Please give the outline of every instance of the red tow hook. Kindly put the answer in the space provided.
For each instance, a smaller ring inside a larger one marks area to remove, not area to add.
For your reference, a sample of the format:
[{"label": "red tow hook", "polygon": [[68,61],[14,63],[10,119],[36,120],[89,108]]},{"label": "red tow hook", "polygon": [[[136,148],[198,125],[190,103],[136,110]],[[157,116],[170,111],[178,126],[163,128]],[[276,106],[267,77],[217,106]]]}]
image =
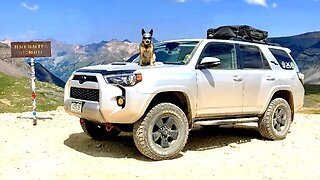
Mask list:
[{"label": "red tow hook", "polygon": [[86,120],[82,118],[80,118],[80,124],[84,124]]},{"label": "red tow hook", "polygon": [[107,123],[106,126],[106,130],[109,132],[115,127],[111,124],[113,123]]}]

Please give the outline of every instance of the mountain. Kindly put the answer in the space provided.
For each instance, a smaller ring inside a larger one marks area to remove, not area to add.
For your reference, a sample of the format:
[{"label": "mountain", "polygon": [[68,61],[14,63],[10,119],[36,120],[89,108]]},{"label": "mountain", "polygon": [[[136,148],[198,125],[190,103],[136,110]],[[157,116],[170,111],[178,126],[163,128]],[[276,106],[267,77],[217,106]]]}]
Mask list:
[{"label": "mountain", "polygon": [[2,72],[11,76],[18,77],[27,77],[29,72],[29,68],[24,59],[22,58],[11,58],[11,51],[10,46],[6,43],[0,43],[0,72]]},{"label": "mountain", "polygon": [[[79,68],[91,65],[106,64],[111,62],[127,60],[130,56],[138,51],[139,44],[131,42],[127,39],[120,41],[116,39],[83,45],[77,44],[71,44],[53,39],[49,39],[52,44],[52,57],[48,58],[37,58],[36,62],[40,63],[43,67],[47,69],[54,75],[64,81],[68,79],[72,72]],[[268,39],[269,42],[280,44],[280,45],[291,49],[293,58],[295,59],[300,69],[305,75],[305,82],[308,84],[320,84],[320,32],[312,32],[304,34],[286,37],[277,37]],[[12,59],[8,58],[10,55],[10,50],[8,45],[10,41],[6,40],[5,43],[0,44],[0,71],[13,74],[17,76],[26,76],[29,72],[28,68],[23,59]],[[16,71],[12,69],[17,68],[22,70],[20,71]],[[154,42],[159,42],[155,39],[153,39]],[[51,79],[53,78],[47,77],[46,79]]]},{"label": "mountain", "polygon": [[307,33],[299,35],[287,37],[285,37],[269,38],[268,41],[274,43],[280,44],[282,46],[287,47],[291,49],[291,54],[296,61],[300,69],[305,75],[305,83],[308,84],[320,84],[320,32],[309,32],[311,33]]},{"label": "mountain", "polygon": [[40,63],[47,69],[64,81],[68,79],[72,72],[79,68],[90,65],[107,64],[111,62],[120,61],[124,61],[128,59],[133,53],[138,52],[138,43],[133,43],[126,39],[124,41],[120,41],[115,39],[108,41],[102,41],[98,43],[94,43],[86,45],[70,44],[65,42],[57,41],[53,39],[50,39],[52,44],[52,57],[39,59],[36,61]]},{"label": "mountain", "polygon": [[[138,52],[138,43],[133,43],[126,39],[122,41],[114,39],[108,41],[103,41],[86,45],[74,45],[52,40],[53,48],[53,57],[46,59],[45,58],[41,64],[51,71],[54,74],[63,80],[66,81],[72,72],[77,69],[85,66],[101,64],[105,64],[116,61],[123,61],[129,58],[133,53]],[[305,82],[309,84],[320,84],[320,32],[312,32],[299,35],[287,37],[283,37],[269,38],[268,41],[274,43],[280,44],[280,45],[291,49],[293,58],[295,59],[300,69],[305,75]],[[158,42],[155,38],[153,41]]]},{"label": "mountain", "polygon": [[54,75],[48,70],[39,63],[36,62],[35,65],[35,70],[36,76],[38,81],[44,82],[48,82],[56,85],[62,88],[64,88],[65,84],[66,83]]},{"label": "mountain", "polygon": [[[24,77],[30,77],[30,67],[27,63],[25,59],[26,58],[11,58],[11,50],[9,44],[10,46],[11,41],[9,40],[5,40],[4,43],[0,43],[0,72],[4,72],[3,73],[13,77],[19,78]],[[55,84],[58,86],[63,87],[65,83],[62,80],[55,76],[51,73],[39,63],[36,63],[35,68],[37,81],[38,80],[43,82],[47,82]]]}]

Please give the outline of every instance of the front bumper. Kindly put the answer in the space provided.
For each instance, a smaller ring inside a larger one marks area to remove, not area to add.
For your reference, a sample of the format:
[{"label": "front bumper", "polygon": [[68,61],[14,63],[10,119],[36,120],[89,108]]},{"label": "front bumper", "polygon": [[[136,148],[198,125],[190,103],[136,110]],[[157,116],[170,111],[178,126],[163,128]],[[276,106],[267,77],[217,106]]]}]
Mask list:
[{"label": "front bumper", "polygon": [[[81,75],[90,76],[96,76],[96,82],[90,81],[81,82],[82,84],[77,80],[69,79],[65,86],[64,103],[65,111],[70,114],[76,116],[80,118],[84,118],[99,123],[112,123],[131,124],[139,120],[146,110],[148,105],[152,99],[154,95],[152,94],[146,94],[140,93],[136,90],[136,86],[140,86],[138,85],[131,87],[122,87],[114,85],[107,84],[101,74],[85,73],[81,73]],[[70,92],[71,87],[83,89],[94,89],[99,90],[99,101],[83,100],[87,98],[73,98],[70,96]],[[75,112],[71,110],[71,104],[73,101],[82,102],[82,112]],[[117,103],[117,97],[124,96],[125,98],[125,105],[120,107]]]}]

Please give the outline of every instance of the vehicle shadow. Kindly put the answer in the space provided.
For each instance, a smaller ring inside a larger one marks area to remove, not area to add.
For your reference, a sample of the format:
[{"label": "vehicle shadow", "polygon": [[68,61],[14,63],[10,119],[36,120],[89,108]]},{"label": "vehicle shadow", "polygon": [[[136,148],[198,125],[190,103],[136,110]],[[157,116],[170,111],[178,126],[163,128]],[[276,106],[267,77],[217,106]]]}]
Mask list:
[{"label": "vehicle shadow", "polygon": [[[256,139],[261,137],[258,132],[256,127],[252,126],[236,125],[226,126],[217,128],[211,127],[197,127],[190,131],[188,140],[183,152],[192,151],[200,151],[224,147],[229,145],[233,143],[240,144],[249,142],[253,139]],[[132,137],[132,133],[121,133],[119,136],[109,140],[100,141],[94,140],[83,133],[78,133],[70,134],[68,140],[67,138],[64,142],[65,145],[79,152],[95,157],[127,158],[131,158],[139,160],[144,161],[150,162],[151,160],[143,156],[136,148]],[[182,157],[181,153],[178,158]]]},{"label": "vehicle shadow", "polygon": [[105,140],[95,140],[89,137],[86,133],[82,132],[83,133],[78,133],[70,134],[68,139],[65,140],[64,143],[67,146],[79,152],[95,157],[100,157],[123,158],[133,158],[138,160],[147,161],[151,161],[142,155],[135,146],[132,136],[132,133],[122,133],[118,136],[111,139]]},{"label": "vehicle shadow", "polygon": [[258,131],[257,126],[239,125],[227,125],[229,126],[213,127],[208,126],[206,127],[196,127],[189,133],[189,137],[186,145],[183,151],[200,151],[212,149],[225,147],[231,144],[236,144],[240,145],[241,144],[250,142],[254,139],[262,139]]}]

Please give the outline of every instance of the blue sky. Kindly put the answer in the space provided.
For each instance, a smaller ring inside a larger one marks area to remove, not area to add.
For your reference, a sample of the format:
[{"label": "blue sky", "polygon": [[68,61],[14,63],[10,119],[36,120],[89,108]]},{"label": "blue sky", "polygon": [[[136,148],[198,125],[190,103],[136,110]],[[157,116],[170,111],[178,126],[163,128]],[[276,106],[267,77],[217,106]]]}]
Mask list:
[{"label": "blue sky", "polygon": [[148,30],[153,27],[155,39],[162,40],[185,38],[202,38],[206,36],[206,30],[211,27],[217,27],[222,25],[237,24],[247,24],[268,31],[271,37],[284,36],[289,36],[314,31],[320,31],[320,0],[111,0],[19,0],[0,0],[0,40],[7,38],[18,41],[27,41],[37,39],[43,39],[52,38],[62,41],[73,43],[87,44],[115,38],[119,40],[128,39],[135,42],[139,42],[141,37],[140,32],[142,27]]}]

